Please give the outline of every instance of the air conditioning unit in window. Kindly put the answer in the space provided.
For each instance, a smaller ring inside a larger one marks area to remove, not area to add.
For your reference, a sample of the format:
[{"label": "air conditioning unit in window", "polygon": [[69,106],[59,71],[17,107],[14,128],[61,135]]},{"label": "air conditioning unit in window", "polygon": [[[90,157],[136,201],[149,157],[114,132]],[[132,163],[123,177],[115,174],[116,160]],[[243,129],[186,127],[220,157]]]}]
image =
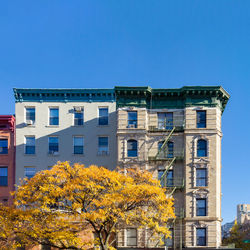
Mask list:
[{"label": "air conditioning unit in window", "polygon": [[76,107],[74,108],[75,112],[81,112],[82,110],[82,108],[80,107]]},{"label": "air conditioning unit in window", "polygon": [[34,123],[34,121],[32,120],[27,120],[26,123],[28,125],[33,125]]}]

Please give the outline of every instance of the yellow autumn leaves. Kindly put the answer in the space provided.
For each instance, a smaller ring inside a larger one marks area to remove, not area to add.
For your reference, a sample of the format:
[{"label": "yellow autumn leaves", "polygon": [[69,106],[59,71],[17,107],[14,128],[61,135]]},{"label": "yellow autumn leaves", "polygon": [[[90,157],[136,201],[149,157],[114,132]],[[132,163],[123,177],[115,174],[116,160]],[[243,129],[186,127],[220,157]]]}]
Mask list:
[{"label": "yellow autumn leaves", "polygon": [[[115,171],[111,171],[103,167],[91,166],[87,168],[79,164],[75,164],[72,166],[67,162],[59,162],[50,170],[42,171],[36,174],[32,179],[24,181],[18,188],[15,194],[15,208],[8,209],[1,206],[0,215],[0,227],[5,229],[0,233],[0,239],[3,249],[4,244],[10,248],[13,239],[16,244],[27,245],[43,244],[61,248],[84,249],[89,248],[93,243],[92,231],[94,232],[98,243],[103,250],[112,247],[117,231],[127,226],[142,227],[146,227],[159,235],[162,234],[169,236],[169,232],[167,228],[167,223],[170,219],[175,217],[173,209],[173,199],[167,198],[158,180],[153,179],[149,172],[129,169],[124,174],[121,170]],[[14,210],[17,215],[16,219],[22,227],[15,227],[15,218],[8,223],[4,222],[4,217],[7,218],[12,215]],[[89,237],[81,237],[86,234]],[[8,239],[7,242],[2,239]]]}]

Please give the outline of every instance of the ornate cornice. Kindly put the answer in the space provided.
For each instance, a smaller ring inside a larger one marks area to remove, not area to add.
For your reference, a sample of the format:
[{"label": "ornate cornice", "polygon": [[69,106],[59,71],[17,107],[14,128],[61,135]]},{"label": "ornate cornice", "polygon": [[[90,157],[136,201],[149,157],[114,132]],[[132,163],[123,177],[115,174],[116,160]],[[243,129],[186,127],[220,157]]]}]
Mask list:
[{"label": "ornate cornice", "polygon": [[153,89],[149,87],[115,87],[116,98],[117,106],[118,108],[128,106],[143,107],[155,109],[168,108],[182,108],[196,106],[215,107],[219,107],[223,112],[230,96],[221,86],[186,86],[176,89]]},{"label": "ornate cornice", "polygon": [[14,88],[14,94],[16,102],[93,102],[107,102],[111,101],[111,102],[115,101],[115,95],[113,89],[32,89],[18,88]]}]

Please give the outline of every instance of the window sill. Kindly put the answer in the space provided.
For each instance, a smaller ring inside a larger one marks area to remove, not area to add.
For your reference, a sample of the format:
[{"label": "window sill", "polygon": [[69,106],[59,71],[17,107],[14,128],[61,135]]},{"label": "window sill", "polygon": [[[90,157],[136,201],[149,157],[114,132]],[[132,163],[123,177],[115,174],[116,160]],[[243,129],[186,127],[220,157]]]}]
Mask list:
[{"label": "window sill", "polygon": [[8,153],[0,153],[0,155],[8,155]]},{"label": "window sill", "polygon": [[81,128],[85,126],[83,125],[72,125],[72,127],[81,127]]},{"label": "window sill", "polygon": [[59,125],[47,125],[44,127],[53,128],[59,128]]},{"label": "window sill", "polygon": [[84,157],[86,155],[82,154],[76,154],[72,153],[73,157],[74,156]]},{"label": "window sill", "polygon": [[48,153],[47,155],[52,157],[56,157],[61,155],[59,153],[57,154],[52,154]]},{"label": "window sill", "polygon": [[108,124],[102,125],[98,124],[97,123],[97,127],[108,127],[110,125]]},{"label": "window sill", "polygon": [[37,126],[35,125],[30,125],[26,124],[26,127],[35,128]]},{"label": "window sill", "polygon": [[24,153],[24,156],[36,156],[36,154],[28,154]]},{"label": "window sill", "polygon": [[109,156],[110,155],[109,151],[105,152],[97,152],[97,156]]}]

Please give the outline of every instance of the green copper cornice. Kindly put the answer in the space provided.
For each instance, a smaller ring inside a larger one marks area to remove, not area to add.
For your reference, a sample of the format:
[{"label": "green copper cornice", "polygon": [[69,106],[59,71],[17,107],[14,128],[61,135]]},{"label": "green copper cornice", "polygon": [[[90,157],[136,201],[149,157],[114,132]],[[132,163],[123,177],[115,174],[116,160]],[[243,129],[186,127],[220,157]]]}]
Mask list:
[{"label": "green copper cornice", "polygon": [[13,89],[16,101],[17,102],[93,102],[107,102],[111,101],[111,102],[115,101],[115,95],[113,89],[33,89],[17,88]]},{"label": "green copper cornice", "polygon": [[221,86],[186,86],[176,89],[153,89],[149,87],[115,87],[116,98],[117,108],[122,107],[128,106],[143,107],[155,109],[160,108],[182,108],[196,106],[219,107],[223,112],[225,108],[227,102],[230,96]]}]

